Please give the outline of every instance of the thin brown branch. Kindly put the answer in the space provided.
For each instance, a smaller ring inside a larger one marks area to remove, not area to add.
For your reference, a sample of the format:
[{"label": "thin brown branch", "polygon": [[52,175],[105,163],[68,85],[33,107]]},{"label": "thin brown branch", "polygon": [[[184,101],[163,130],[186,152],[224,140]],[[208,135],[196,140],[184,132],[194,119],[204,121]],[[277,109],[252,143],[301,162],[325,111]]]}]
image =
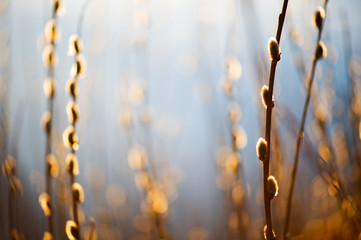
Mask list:
[{"label": "thin brown branch", "polygon": [[[266,159],[264,160],[263,173],[264,198],[265,213],[266,219],[266,227],[267,225],[266,235],[267,239],[274,239],[272,223],[271,208],[270,204],[271,200],[267,198],[267,180],[269,176],[270,153],[271,145],[271,127],[272,113],[273,105],[270,104],[267,108],[266,118],[265,139],[267,143],[267,150]],[[273,98],[273,92],[275,75],[277,64],[277,62],[281,59],[273,59],[271,63],[270,73],[269,78],[269,86],[268,103],[271,103]],[[284,0],[282,10],[279,16],[279,20],[278,25],[276,39],[278,44],[280,44],[281,36],[285,18],[288,4],[288,0]]]},{"label": "thin brown branch", "polygon": [[[288,239],[289,226],[291,210],[293,193],[295,181],[298,165],[300,148],[301,142],[303,138],[304,134],[304,128],[307,115],[307,112],[311,97],[311,92],[312,86],[314,79],[315,71],[317,63],[320,58],[316,56],[318,50],[323,28],[325,18],[324,20],[323,18],[319,28],[317,40],[314,52],[314,56],[313,58],[311,72],[307,84],[307,94],[304,105],[301,123],[297,137],[296,149],[295,153],[294,162],[291,173],[291,178],[288,196],[287,199],[286,212],[284,230],[283,235],[284,239]],[[327,0],[325,0],[323,8],[325,12],[326,10]]]}]

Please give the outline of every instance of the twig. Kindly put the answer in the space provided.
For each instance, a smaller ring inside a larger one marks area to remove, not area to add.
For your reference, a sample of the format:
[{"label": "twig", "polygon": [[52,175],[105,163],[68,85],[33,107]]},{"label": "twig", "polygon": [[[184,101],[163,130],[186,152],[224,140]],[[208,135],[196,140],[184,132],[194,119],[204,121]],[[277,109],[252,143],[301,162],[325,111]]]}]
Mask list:
[{"label": "twig", "polygon": [[[319,56],[320,52],[320,39],[321,39],[324,22],[324,17],[323,15],[319,23],[315,17],[315,22],[318,28],[318,35],[316,44],[314,54],[311,71],[308,81],[307,85],[308,89],[304,107],[302,117],[300,128],[297,137],[296,150],[295,154],[294,163],[291,174],[291,179],[287,201],[286,210],[285,222],[283,236],[286,240],[289,229],[290,215],[291,211],[292,199],[294,187],[298,164],[299,158],[299,154],[301,142],[303,138],[305,122],[308,108],[311,96],[312,82],[313,84],[316,66],[318,61],[322,56]],[[326,12],[326,7],[328,0],[325,0],[323,8]],[[325,12],[322,14],[325,15]],[[317,16],[317,11],[316,14]]]},{"label": "twig", "polygon": [[[269,79],[269,83],[267,101],[269,103],[267,107],[266,118],[266,123],[265,134],[267,146],[267,152],[265,160],[263,162],[263,175],[264,197],[265,212],[266,222],[267,227],[265,235],[267,239],[276,239],[273,233],[271,212],[271,208],[270,204],[271,200],[267,198],[267,180],[269,176],[270,148],[271,150],[271,126],[273,103],[272,104],[275,73],[277,64],[280,59],[280,57],[276,58],[273,58],[271,64]],[[286,14],[288,4],[288,0],[284,0],[282,10],[279,16],[278,26],[277,30],[276,39],[278,45],[280,44],[281,36],[282,31]]]}]

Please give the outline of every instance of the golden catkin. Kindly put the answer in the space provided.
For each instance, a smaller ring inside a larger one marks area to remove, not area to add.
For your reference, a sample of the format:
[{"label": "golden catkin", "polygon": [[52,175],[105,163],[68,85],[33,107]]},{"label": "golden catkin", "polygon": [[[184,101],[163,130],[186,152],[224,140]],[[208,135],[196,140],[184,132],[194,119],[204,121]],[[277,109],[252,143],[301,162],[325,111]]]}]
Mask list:
[{"label": "golden catkin", "polygon": [[315,56],[316,59],[326,58],[327,56],[327,48],[323,42],[321,41],[319,41],[319,42],[316,49]]},{"label": "golden catkin", "polygon": [[264,138],[259,138],[259,139],[256,146],[257,154],[258,158],[262,161],[264,161],[266,158],[267,152],[268,148],[267,143]]},{"label": "golden catkin", "polygon": [[51,203],[50,196],[46,193],[44,192],[39,195],[39,203],[43,211],[45,216],[50,216],[51,214]]},{"label": "golden catkin", "polygon": [[84,200],[84,192],[82,186],[78,183],[76,182],[72,184],[72,187],[73,197],[76,203],[82,203]]},{"label": "golden catkin", "polygon": [[78,34],[73,34],[69,39],[68,55],[71,56],[73,56],[80,53],[83,47],[83,45],[80,39]]},{"label": "golden catkin", "polygon": [[70,78],[67,82],[66,84],[66,88],[65,88],[68,93],[74,98],[78,95],[78,91],[76,81],[74,78]]},{"label": "golden catkin", "polygon": [[80,78],[84,77],[85,76],[86,66],[85,58],[81,55],[77,55],[76,58],[76,60],[71,69],[71,71],[70,75],[75,78],[75,77]]},{"label": "golden catkin", "polygon": [[324,8],[320,7],[316,10],[316,11],[314,15],[314,17],[313,22],[316,27],[320,30],[322,26],[323,21],[325,17],[325,13]]},{"label": "golden catkin", "polygon": [[48,169],[49,167],[48,171],[52,177],[57,177],[59,172],[58,163],[54,155],[53,154],[49,154],[49,156],[48,154],[46,158],[48,165]]},{"label": "golden catkin", "polygon": [[68,116],[68,120],[70,123],[77,122],[79,118],[79,109],[75,102],[71,101],[67,104],[66,111]]},{"label": "golden catkin", "polygon": [[165,214],[168,209],[168,201],[166,197],[162,191],[160,189],[156,188],[153,188],[149,190],[147,194],[147,201],[150,205],[152,210],[153,211],[158,214]]},{"label": "golden catkin", "polygon": [[280,60],[280,52],[279,45],[276,39],[272,37],[269,40],[268,45],[268,49],[271,60],[278,61]]},{"label": "golden catkin", "polygon": [[273,199],[276,195],[277,197],[278,191],[278,185],[277,181],[274,176],[269,176],[267,180],[267,195],[268,199]]},{"label": "golden catkin", "polygon": [[54,46],[51,44],[49,44],[44,47],[42,57],[44,65],[50,67],[54,67],[56,65],[57,61],[57,56],[54,50]]},{"label": "golden catkin", "polygon": [[68,153],[66,157],[66,163],[67,171],[68,171],[70,175],[79,175],[78,160],[76,155],[72,153]]},{"label": "golden catkin", "polygon": [[261,90],[260,96],[261,95],[262,102],[265,108],[271,104],[268,103],[269,95],[269,90],[268,86],[264,85]]},{"label": "golden catkin", "polygon": [[76,223],[74,221],[68,220],[66,223],[65,229],[67,237],[70,239],[68,240],[77,240],[79,239],[78,232],[78,227]]},{"label": "golden catkin", "polygon": [[78,142],[78,138],[76,134],[73,126],[68,126],[64,131],[63,136],[63,140],[64,146],[70,148],[74,150],[78,150],[79,146]]},{"label": "golden catkin", "polygon": [[57,28],[55,19],[50,19],[52,20],[49,20],[45,27],[44,32],[46,41],[49,43],[55,43],[59,41],[60,37],[60,30]]},{"label": "golden catkin", "polygon": [[64,9],[62,2],[63,1],[57,0],[53,0],[54,12],[57,16],[58,14],[58,16],[63,14],[65,10]]},{"label": "golden catkin", "polygon": [[43,129],[45,130],[45,132],[49,134],[51,129],[51,121],[52,117],[50,113],[51,112],[45,112],[42,117],[41,121]]},{"label": "golden catkin", "polygon": [[54,97],[55,89],[55,84],[53,79],[49,77],[47,78],[46,78],[43,84],[43,87],[44,93],[48,98],[52,98]]}]

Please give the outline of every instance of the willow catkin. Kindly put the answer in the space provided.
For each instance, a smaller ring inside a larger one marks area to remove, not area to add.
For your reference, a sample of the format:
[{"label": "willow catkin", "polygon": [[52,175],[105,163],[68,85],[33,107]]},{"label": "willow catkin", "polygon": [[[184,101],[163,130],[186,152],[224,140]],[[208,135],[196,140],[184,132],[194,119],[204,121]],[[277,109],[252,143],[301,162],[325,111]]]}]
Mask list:
[{"label": "willow catkin", "polygon": [[317,60],[323,58],[325,58],[327,55],[327,48],[325,44],[321,41],[319,41],[317,46],[316,48],[315,57]]},{"label": "willow catkin", "polygon": [[269,199],[273,199],[274,197],[278,195],[278,185],[277,181],[274,176],[273,177],[272,175],[268,177],[267,182],[267,196]]},{"label": "willow catkin", "polygon": [[294,158],[293,168],[292,168],[290,184],[287,200],[283,236],[286,240],[289,236],[289,227],[292,203],[292,200],[295,183],[300,151],[301,142],[303,138],[304,131],[309,103],[310,103],[312,86],[314,80],[316,68],[318,60],[319,60],[327,56],[327,49],[323,42],[320,41],[322,34],[323,27],[325,16],[325,11],[328,0],[325,0],[323,8],[319,8],[315,11],[314,18],[314,23],[318,30],[318,34],[310,73],[307,84],[307,93],[303,110],[300,127],[298,131],[297,139]]},{"label": "willow catkin", "polygon": [[[41,205],[44,213],[47,217],[48,225],[48,231],[44,231],[44,239],[52,238],[54,232],[52,206],[51,202],[52,186],[52,179],[58,176],[58,166],[56,158],[52,153],[52,130],[53,108],[55,93],[55,67],[58,61],[58,57],[56,53],[56,44],[61,40],[61,33],[57,23],[57,18],[62,12],[63,9],[61,0],[53,0],[51,5],[52,9],[52,17],[46,24],[44,30],[44,36],[46,41],[46,45],[43,49],[42,56],[43,63],[47,68],[48,73],[43,85],[44,94],[48,100],[48,108],[42,118],[42,122],[43,128],[46,134],[45,161],[45,173],[46,191],[39,196],[39,202]],[[48,208],[43,207],[48,205]]]},{"label": "willow catkin", "polygon": [[266,158],[267,152],[268,150],[267,143],[264,138],[259,138],[259,139],[256,146],[257,154],[257,155],[259,159],[259,160],[264,161]]},{"label": "willow catkin", "polygon": [[273,102],[272,100],[270,104],[269,101],[269,90],[268,86],[264,85],[261,90],[260,96],[261,95],[262,104],[263,104],[266,109],[268,106],[273,107]]},{"label": "willow catkin", "polygon": [[79,231],[78,226],[74,221],[70,220],[67,220],[65,228],[66,234],[69,240],[79,240]]},{"label": "willow catkin", "polygon": [[278,42],[275,38],[271,37],[269,40],[268,45],[268,49],[271,60],[275,60],[276,61],[280,60],[280,51]]}]

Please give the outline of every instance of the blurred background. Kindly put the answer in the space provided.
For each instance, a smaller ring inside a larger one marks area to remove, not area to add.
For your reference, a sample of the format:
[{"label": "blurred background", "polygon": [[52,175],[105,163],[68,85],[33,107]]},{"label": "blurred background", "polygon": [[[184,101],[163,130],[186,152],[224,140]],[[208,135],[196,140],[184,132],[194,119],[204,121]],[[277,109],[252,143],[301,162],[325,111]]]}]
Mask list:
[{"label": "blurred background", "polygon": [[[268,39],[275,35],[282,1],[210,0],[140,0],[136,1],[90,0],[85,10],[81,24],[82,54],[86,62],[85,77],[78,80],[78,97],[79,119],[77,123],[79,174],[76,179],[84,189],[84,200],[79,209],[79,219],[83,238],[90,238],[92,217],[96,223],[94,239],[263,239],[264,216],[262,174],[262,162],[257,159],[256,146],[258,138],[264,135],[265,111],[259,94],[263,84],[268,85],[270,62],[267,46]],[[329,0],[322,39],[327,47],[327,56],[317,66],[304,139],[302,144],[291,215],[290,232],[293,239],[360,239],[361,173],[360,145],[361,67],[360,0],[338,1]],[[42,114],[47,110],[47,99],[42,90],[48,69],[43,63],[42,56],[45,45],[44,28],[52,16],[53,1],[0,0],[0,29],[1,165],[10,154],[16,160],[16,174],[22,186],[22,194],[10,194],[6,173],[1,178],[0,231],[1,239],[10,239],[9,227],[16,229],[20,239],[41,239],[47,228],[47,220],[39,203],[39,194],[45,191],[45,155],[46,136],[41,123]],[[324,1],[290,1],[280,46],[282,55],[276,73],[272,135],[273,143],[270,172],[278,180],[279,194],[272,202],[274,229],[277,236],[282,236],[286,203],[298,131],[306,94],[305,83],[310,72],[317,32],[312,20],[314,12]],[[65,88],[75,58],[67,55],[70,35],[75,34],[84,1],[62,1],[64,12],[56,20],[60,38],[56,45],[57,63],[54,67],[55,90],[53,120],[52,149],[60,172],[53,181],[54,239],[66,239],[65,223],[72,218],[70,180],[67,173],[65,159],[70,150],[63,145],[63,133],[69,124],[66,107],[71,98]],[[145,176],[150,177],[157,190],[145,186],[149,183]],[[167,237],[159,236],[163,228]]]}]

